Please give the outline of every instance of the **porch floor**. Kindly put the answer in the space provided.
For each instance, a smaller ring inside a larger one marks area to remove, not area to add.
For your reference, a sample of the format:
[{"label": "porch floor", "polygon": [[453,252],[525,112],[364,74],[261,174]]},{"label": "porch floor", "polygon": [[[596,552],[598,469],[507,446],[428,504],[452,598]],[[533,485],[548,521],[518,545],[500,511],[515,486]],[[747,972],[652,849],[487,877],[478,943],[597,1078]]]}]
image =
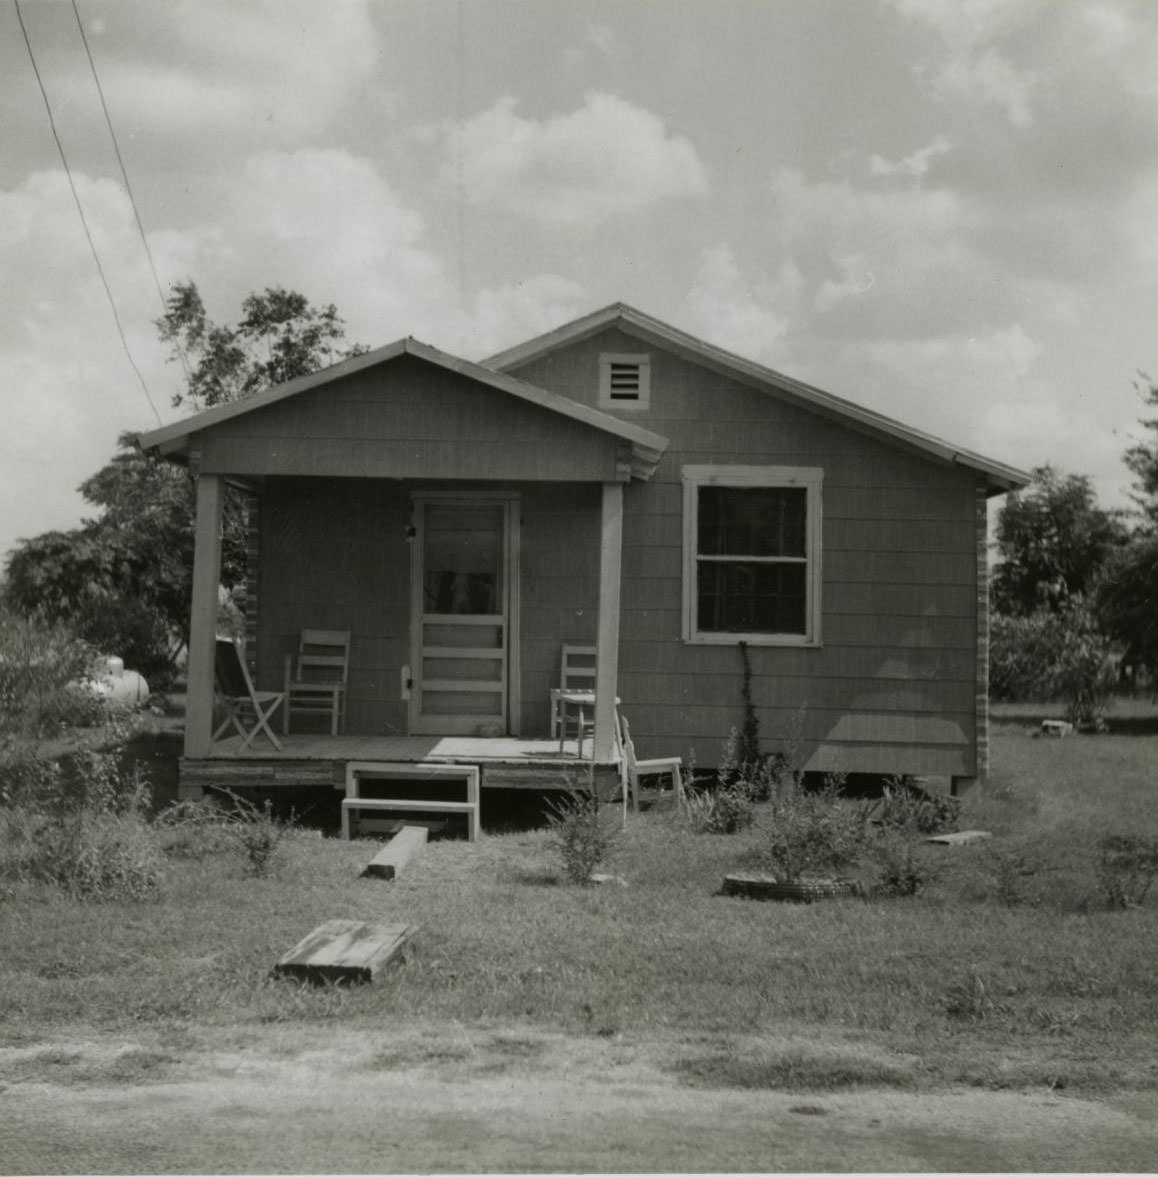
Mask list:
[{"label": "porch floor", "polygon": [[397,736],[305,734],[278,735],[283,747],[279,752],[268,740],[258,739],[243,750],[238,735],[214,742],[207,757],[183,758],[179,764],[179,797],[200,797],[204,788],[216,786],[329,786],[339,790],[345,789],[346,765],[351,762],[474,764],[481,768],[481,788],[535,790],[580,787],[590,778],[601,797],[619,786],[620,757],[592,763],[590,738],[583,744],[582,756],[571,739],[561,754],[557,739],[537,738],[450,736]]},{"label": "porch floor", "polygon": [[[504,737],[488,738],[469,736],[376,736],[313,734],[278,735],[283,747],[280,752],[262,737],[244,749],[240,748],[242,737],[236,736],[214,742],[209,759],[306,760],[345,761],[364,760],[410,762],[426,761],[483,763],[488,762],[541,763],[577,767],[589,764],[592,740],[584,740],[582,754],[578,751],[574,740],[569,740],[561,753],[557,739]],[[606,764],[618,764],[618,758],[614,758]]]}]

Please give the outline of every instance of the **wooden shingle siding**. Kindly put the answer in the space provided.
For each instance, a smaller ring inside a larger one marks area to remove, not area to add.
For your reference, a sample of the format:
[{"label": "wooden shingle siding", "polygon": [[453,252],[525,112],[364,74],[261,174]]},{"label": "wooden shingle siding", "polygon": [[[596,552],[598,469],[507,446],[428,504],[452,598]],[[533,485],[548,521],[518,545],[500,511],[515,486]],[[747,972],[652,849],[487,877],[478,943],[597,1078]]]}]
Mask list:
[{"label": "wooden shingle siding", "polygon": [[352,635],[346,727],[348,732],[370,734],[405,734],[405,712],[400,689],[400,669],[409,659],[409,582],[410,554],[404,531],[410,519],[409,499],[403,484],[381,480],[339,479],[270,479],[263,497],[259,631],[259,684],[273,689],[281,682],[284,656],[295,650],[302,628],[349,629]]},{"label": "wooden shingle siding", "polygon": [[363,371],[246,416],[237,416],[205,430],[200,439],[203,471],[258,476],[490,479],[499,476],[513,479],[611,481],[624,478],[618,439],[595,428],[493,390],[483,390],[459,375],[406,359],[382,368]]},{"label": "wooden shingle siding", "polygon": [[750,647],[753,687],[765,748],[776,748],[801,722],[811,768],[956,776],[973,772],[979,710],[977,620],[977,475],[780,399],[658,347],[646,347],[628,332],[611,328],[515,368],[513,375],[594,406],[600,353],[650,351],[651,400],[648,410],[633,409],[629,419],[672,440],[651,481],[625,488],[620,694],[641,757],[695,750],[699,764],[714,765],[728,728],[742,722],[740,657],[734,646],[693,646],[681,642],[683,539],[681,468],[695,464],[818,467],[823,469],[821,644],[819,648]]},{"label": "wooden shingle siding", "polygon": [[524,733],[546,733],[549,727],[548,700],[550,687],[558,686],[562,644],[594,645],[597,619],[600,491],[599,487],[551,486],[527,487],[522,500],[521,587],[522,720]]}]

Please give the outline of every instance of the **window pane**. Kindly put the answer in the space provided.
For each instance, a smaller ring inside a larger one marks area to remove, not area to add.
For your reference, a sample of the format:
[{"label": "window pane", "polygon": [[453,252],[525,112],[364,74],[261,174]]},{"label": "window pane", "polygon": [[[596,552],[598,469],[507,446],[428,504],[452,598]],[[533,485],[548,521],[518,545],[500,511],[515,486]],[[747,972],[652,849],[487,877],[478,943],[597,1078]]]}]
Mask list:
[{"label": "window pane", "polygon": [[698,553],[705,555],[754,556],[805,556],[807,492],[805,488],[744,488],[705,486],[699,488],[698,537]]},{"label": "window pane", "polygon": [[425,507],[424,586],[424,610],[429,613],[454,614],[494,614],[500,609],[503,526],[503,507],[496,505],[432,504]]},{"label": "window pane", "polygon": [[697,606],[697,628],[703,632],[806,634],[806,566],[802,564],[765,564],[738,561],[734,562],[701,562],[698,567]]}]

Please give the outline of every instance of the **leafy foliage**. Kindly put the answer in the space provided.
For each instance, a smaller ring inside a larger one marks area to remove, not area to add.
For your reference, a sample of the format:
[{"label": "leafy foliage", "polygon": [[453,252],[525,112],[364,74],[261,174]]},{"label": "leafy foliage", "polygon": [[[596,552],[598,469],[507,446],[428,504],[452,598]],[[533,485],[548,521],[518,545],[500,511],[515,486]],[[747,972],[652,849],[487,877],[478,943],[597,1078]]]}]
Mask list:
[{"label": "leafy foliage", "polygon": [[1033,469],[1030,488],[1009,495],[997,519],[996,544],[1000,559],[992,580],[993,605],[999,613],[1020,617],[1061,609],[1070,598],[1090,591],[1102,566],[1114,550],[1126,540],[1126,530],[1118,515],[1100,508],[1088,475],[1064,475],[1048,465]]},{"label": "leafy foliage", "polygon": [[1108,561],[1096,593],[1096,610],[1100,623],[1108,635],[1122,647],[1122,662],[1130,668],[1145,667],[1154,681],[1158,679],[1158,610],[1154,606],[1158,593],[1158,536],[1135,537],[1129,545],[1116,551]]},{"label": "leafy foliage", "polygon": [[[114,459],[80,486],[81,494],[101,512],[72,531],[47,533],[23,542],[8,557],[5,599],[14,610],[49,624],[68,624],[95,649],[118,655],[148,678],[163,679],[172,673],[177,656],[187,640],[192,569],[194,492],[189,474],[136,450],[131,435],[122,435]],[[245,526],[242,504],[231,499],[225,515],[222,576],[226,585],[236,585],[244,576]]]},{"label": "leafy foliage", "polygon": [[[1142,418],[1141,424],[1149,439],[1139,441],[1127,449],[1123,457],[1124,464],[1137,477],[1134,486],[1134,498],[1141,508],[1151,529],[1158,526],[1158,417]],[[1134,385],[1146,405],[1153,409],[1158,409],[1158,385],[1147,374],[1142,373]]]},{"label": "leafy foliage", "polygon": [[39,625],[0,607],[0,740],[31,740],[50,735],[75,722],[91,722],[100,712],[99,700],[76,685],[90,671],[93,661],[93,651],[62,625]]},{"label": "leafy foliage", "polygon": [[235,326],[217,324],[209,319],[195,282],[176,283],[166,303],[166,314],[156,322],[162,341],[171,345],[174,358],[181,356],[191,365],[186,389],[174,397],[174,404],[199,410],[243,398],[268,387],[305,375],[367,349],[358,345],[342,348],[338,346],[345,337],[345,326],[333,304],[315,308],[302,294],[279,287],[268,287],[260,294],[251,294],[243,301],[241,318]]},{"label": "leafy foliage", "polygon": [[[5,599],[17,612],[50,623],[65,622],[94,647],[117,655],[156,684],[172,675],[178,655],[187,643],[192,570],[195,491],[190,473],[138,451],[132,434],[125,434],[111,461],[79,487],[82,495],[99,513],[72,531],[46,533],[22,543],[8,556]],[[363,348],[334,349],[345,328],[334,307],[315,308],[300,294],[275,287],[246,298],[240,322],[232,328],[210,322],[195,283],[176,284],[158,326],[164,340],[191,365],[187,387],[174,401],[200,409],[249,395],[269,385],[304,375]],[[232,492],[226,499],[222,553],[222,584],[233,593],[245,576],[246,507]]]},{"label": "leafy foliage", "polygon": [[1042,610],[1027,616],[995,616],[991,622],[990,689],[993,699],[1026,700],[1064,700],[1068,718],[1081,725],[1096,723],[1117,681],[1117,672],[1109,638],[1102,632],[1088,603],[1080,597],[1068,601],[1056,612]]}]

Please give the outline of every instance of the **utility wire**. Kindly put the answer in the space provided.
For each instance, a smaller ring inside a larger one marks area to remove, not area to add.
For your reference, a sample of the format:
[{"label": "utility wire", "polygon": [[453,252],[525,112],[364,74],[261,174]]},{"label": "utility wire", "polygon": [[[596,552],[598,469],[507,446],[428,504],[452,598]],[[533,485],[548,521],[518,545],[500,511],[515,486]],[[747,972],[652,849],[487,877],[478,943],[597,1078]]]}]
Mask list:
[{"label": "utility wire", "polygon": [[160,425],[162,420],[142,374],[132,355],[111,290],[96,247],[56,125],[49,98],[38,67],[24,20],[19,0],[12,0],[32,68],[43,99],[53,138],[55,142],[93,259],[107,298],[124,352],[140,384],[142,391]]},{"label": "utility wire", "polygon": [[[168,309],[144,227],[112,122],[107,104],[77,5],[76,0],[71,0],[71,5],[90,68],[124,184],[133,212],[137,229],[147,258],[155,289],[164,315]],[[179,342],[174,340],[176,351],[187,380],[191,375],[186,355]]]}]

